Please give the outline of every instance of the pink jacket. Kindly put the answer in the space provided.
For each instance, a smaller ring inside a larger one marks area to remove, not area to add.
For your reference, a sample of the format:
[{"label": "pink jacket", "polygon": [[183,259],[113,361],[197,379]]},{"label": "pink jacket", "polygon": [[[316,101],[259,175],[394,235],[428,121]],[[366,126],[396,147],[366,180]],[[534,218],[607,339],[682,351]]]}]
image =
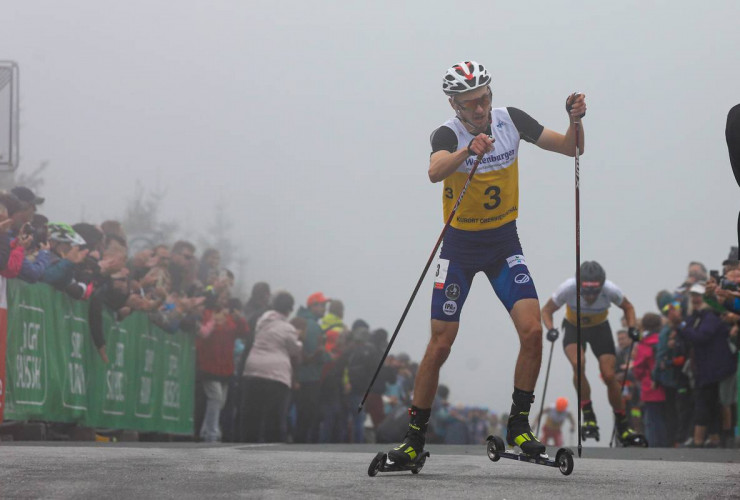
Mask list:
[{"label": "pink jacket", "polygon": [[654,384],[651,376],[655,363],[655,354],[654,350],[659,340],[659,334],[653,331],[643,338],[637,345],[637,350],[635,360],[633,366],[633,375],[641,382],[641,400],[644,402],[663,402],[666,398],[663,387]]},{"label": "pink jacket", "polygon": [[302,344],[298,339],[297,333],[293,325],[289,323],[286,317],[273,310],[269,310],[261,316],[256,325],[255,339],[245,364],[243,375],[249,377],[257,377],[279,382],[291,388],[292,372],[292,366],[291,359],[298,359],[302,349]]}]

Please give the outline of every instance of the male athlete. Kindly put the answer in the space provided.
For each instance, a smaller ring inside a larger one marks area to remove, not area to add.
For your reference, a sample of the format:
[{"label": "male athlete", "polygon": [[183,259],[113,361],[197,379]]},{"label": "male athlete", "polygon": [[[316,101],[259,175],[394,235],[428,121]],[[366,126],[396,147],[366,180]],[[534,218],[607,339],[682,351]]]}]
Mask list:
[{"label": "male athlete", "polygon": [[[428,174],[432,183],[443,181],[443,211],[446,220],[460,194],[476,158],[482,155],[479,165],[445,237],[438,261],[431,310],[431,337],[416,376],[409,427],[403,443],[389,452],[388,460],[398,464],[407,464],[422,454],[430,411],[437,388],[440,369],[448,356],[458,331],[460,315],[475,274],[483,270],[514,323],[521,343],[515,369],[513,402],[508,423],[508,443],[518,445],[527,455],[540,455],[546,447],[532,434],[528,416],[540,367],[542,346],[539,304],[536,291],[525,261],[517,233],[516,220],[518,213],[518,151],[521,138],[547,150],[570,156],[575,155],[576,123],[586,112],[584,94],[573,94],[565,101],[571,124],[564,135],[545,128],[523,111],[512,107],[492,108],[491,76],[484,66],[474,61],[466,61],[449,68],[443,78],[443,90],[456,114],[431,134],[432,150]],[[584,142],[581,126],[579,141],[581,152]]]},{"label": "male athlete", "polygon": [[[581,394],[581,407],[584,418],[581,431],[584,438],[593,437],[599,441],[599,431],[591,401],[591,389],[585,374],[585,347],[588,342],[598,361],[602,379],[607,387],[609,401],[614,412],[618,439],[624,446],[644,444],[644,438],[629,427],[629,422],[622,397],[620,384],[615,377],[616,357],[615,345],[611,329],[607,319],[609,306],[613,303],[622,309],[628,326],[628,335],[635,341],[640,341],[640,333],[636,326],[636,318],[634,308],[618,286],[606,279],[605,270],[595,261],[585,261],[581,266]],[[577,343],[576,278],[568,278],[555,292],[542,309],[542,320],[547,331],[547,339],[554,343],[560,334],[553,324],[553,313],[566,303],[566,313],[562,324],[564,332],[563,344],[566,356],[572,365],[574,386],[578,389],[577,361],[578,349]]]},{"label": "male athlete", "polygon": [[540,418],[544,416],[545,420],[542,428],[541,437],[543,443],[547,445],[549,443],[557,447],[563,446],[562,431],[562,426],[566,418],[570,424],[570,432],[574,433],[575,423],[572,413],[567,411],[568,401],[566,397],[558,397],[554,405],[544,409],[542,415],[538,415],[535,419],[539,422]]}]

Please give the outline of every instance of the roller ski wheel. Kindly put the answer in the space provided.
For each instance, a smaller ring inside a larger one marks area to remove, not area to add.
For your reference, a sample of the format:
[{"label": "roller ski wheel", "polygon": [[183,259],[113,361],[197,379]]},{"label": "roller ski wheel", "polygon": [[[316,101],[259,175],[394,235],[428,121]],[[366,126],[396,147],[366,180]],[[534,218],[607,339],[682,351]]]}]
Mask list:
[{"label": "roller ski wheel", "polygon": [[506,449],[503,439],[497,436],[489,436],[487,440],[487,454],[490,460],[494,462],[498,461],[500,458],[499,452],[503,452],[507,450]]},{"label": "roller ski wheel", "polygon": [[565,448],[560,448],[557,452],[555,461],[561,473],[566,476],[571,474],[573,470],[574,466],[574,456],[573,452],[569,449]]},{"label": "roller ski wheel", "polygon": [[424,451],[416,458],[406,464],[399,464],[389,461],[387,453],[379,452],[372,460],[368,468],[368,474],[371,478],[375,476],[380,472],[392,472],[411,471],[414,475],[418,474],[424,466],[426,460],[430,455],[429,451]]},{"label": "roller ski wheel", "polygon": [[596,425],[586,425],[584,424],[581,429],[581,436],[584,442],[588,439],[593,439],[598,442],[600,440],[600,436],[599,427]]},{"label": "roller ski wheel", "polygon": [[488,457],[491,461],[496,462],[503,458],[558,468],[561,473],[566,476],[572,473],[574,466],[574,454],[570,449],[564,448],[559,448],[553,461],[545,452],[536,456],[532,456],[519,452],[514,451],[513,449],[507,450],[504,441],[498,436],[491,435],[487,438],[486,449]]}]

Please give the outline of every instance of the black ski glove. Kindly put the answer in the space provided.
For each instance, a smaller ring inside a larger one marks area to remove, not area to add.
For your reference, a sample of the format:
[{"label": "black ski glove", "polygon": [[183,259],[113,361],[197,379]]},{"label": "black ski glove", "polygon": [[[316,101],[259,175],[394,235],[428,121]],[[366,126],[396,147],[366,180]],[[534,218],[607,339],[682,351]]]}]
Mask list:
[{"label": "black ski glove", "polygon": [[629,327],[628,330],[628,336],[634,341],[639,342],[641,339],[641,334],[639,330],[635,327]]}]

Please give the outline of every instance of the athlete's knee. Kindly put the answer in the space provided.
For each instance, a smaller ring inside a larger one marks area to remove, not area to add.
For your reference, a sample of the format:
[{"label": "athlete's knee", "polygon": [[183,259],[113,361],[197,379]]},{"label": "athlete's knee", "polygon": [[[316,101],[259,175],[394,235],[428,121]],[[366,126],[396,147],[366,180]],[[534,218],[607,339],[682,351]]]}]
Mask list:
[{"label": "athlete's knee", "polygon": [[542,327],[538,323],[532,322],[520,328],[519,333],[520,341],[522,349],[533,353],[542,352]]},{"label": "athlete's knee", "polygon": [[616,376],[615,371],[611,370],[605,370],[607,371],[602,371],[601,374],[603,380],[606,385],[610,385],[616,382]]},{"label": "athlete's knee", "polygon": [[452,344],[441,337],[433,337],[427,347],[426,356],[430,361],[436,365],[442,365],[446,360],[451,352]]},{"label": "athlete's knee", "polygon": [[446,360],[450,353],[457,331],[457,323],[433,322],[431,338],[427,348],[426,356],[432,361],[440,365]]}]

